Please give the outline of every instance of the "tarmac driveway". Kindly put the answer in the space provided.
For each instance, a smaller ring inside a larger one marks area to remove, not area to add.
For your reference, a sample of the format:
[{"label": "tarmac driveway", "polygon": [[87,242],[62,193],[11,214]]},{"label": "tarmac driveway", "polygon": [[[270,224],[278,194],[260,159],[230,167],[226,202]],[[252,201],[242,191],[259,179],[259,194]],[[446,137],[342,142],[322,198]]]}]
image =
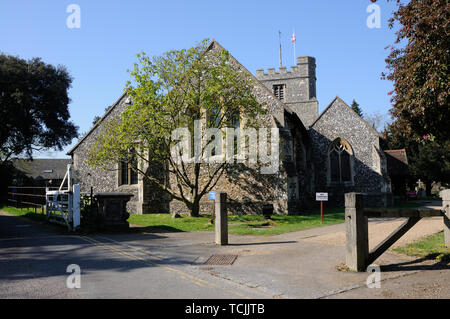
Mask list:
[{"label": "tarmac driveway", "polygon": [[[132,228],[128,233],[87,236],[72,236],[57,226],[41,225],[0,212],[0,298],[194,298],[199,299],[208,298],[368,298],[450,298],[450,266],[401,255],[388,251],[374,262],[381,267],[381,289],[368,289],[366,283],[369,273],[357,273],[339,270],[339,265],[345,262],[345,243],[344,224],[323,227],[268,237],[229,235],[230,245],[222,247],[214,245],[214,232],[170,233],[150,231],[144,228]],[[374,245],[396,227],[400,220],[374,220],[369,223],[370,243]],[[442,230],[442,218],[429,218],[421,221],[408,234],[407,241]],[[81,289],[68,289],[66,285],[66,267],[70,264],[78,264],[81,269]],[[232,265],[215,265],[205,264],[212,255],[237,256]]]}]

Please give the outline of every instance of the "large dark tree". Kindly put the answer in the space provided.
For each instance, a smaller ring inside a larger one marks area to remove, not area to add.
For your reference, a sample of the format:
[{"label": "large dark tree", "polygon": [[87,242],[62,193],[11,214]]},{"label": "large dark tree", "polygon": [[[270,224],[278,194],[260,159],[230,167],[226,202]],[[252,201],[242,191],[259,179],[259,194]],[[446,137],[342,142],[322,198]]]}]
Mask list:
[{"label": "large dark tree", "polygon": [[450,4],[448,0],[411,0],[405,4],[398,0],[387,0],[397,2],[398,9],[390,20],[390,28],[398,28],[396,34],[397,38],[386,61],[389,72],[382,77],[394,81],[394,90],[390,93],[393,106],[391,112],[394,121],[386,130],[388,148],[406,148],[411,172],[413,178],[422,180],[426,185],[428,195],[430,194],[432,182],[450,183],[450,120],[449,87],[450,37]]},{"label": "large dark tree", "polygon": [[64,66],[55,67],[45,63],[38,58],[34,58],[28,61],[17,57],[0,54],[0,117],[2,121],[0,128],[0,165],[13,156],[24,155],[31,158],[34,150],[54,149],[61,151],[63,147],[69,144],[77,135],[77,127],[69,119],[70,115],[68,109],[69,99],[68,92],[72,79]]},{"label": "large dark tree", "polygon": [[411,0],[407,4],[397,1],[399,7],[390,20],[390,28],[398,27],[396,42],[386,60],[389,73],[382,76],[394,82],[394,89],[391,93],[393,106],[391,111],[394,121],[395,132],[406,138],[413,139],[417,141],[428,140],[444,143],[450,140],[450,103],[449,99],[450,31],[450,2],[446,0]]}]

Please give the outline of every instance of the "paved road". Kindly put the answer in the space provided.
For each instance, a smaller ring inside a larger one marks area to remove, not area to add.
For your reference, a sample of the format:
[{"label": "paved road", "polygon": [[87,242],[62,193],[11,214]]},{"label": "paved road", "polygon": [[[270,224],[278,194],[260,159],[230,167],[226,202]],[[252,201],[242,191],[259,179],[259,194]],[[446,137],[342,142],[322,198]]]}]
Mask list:
[{"label": "paved road", "polygon": [[[345,248],[340,239],[345,228],[343,224],[322,227],[270,237],[230,235],[230,246],[222,247],[214,245],[214,232],[166,233],[144,228],[120,234],[106,234],[91,236],[73,236],[59,226],[33,223],[26,219],[6,215],[0,212],[0,298],[185,298],[189,299],[284,298],[449,298],[450,276],[450,266],[387,252],[375,262],[381,266],[382,289],[369,289],[366,285],[367,273],[340,272],[337,266],[345,262]],[[442,230],[442,219],[423,219],[410,233],[411,238]],[[368,225],[371,239],[386,235],[399,221],[375,220]],[[81,269],[81,289],[67,289],[66,282],[69,275],[65,270],[69,264],[78,264]],[[213,254],[231,254],[239,256],[232,266],[212,266],[203,264]]]},{"label": "paved road", "polygon": [[[188,254],[156,256],[143,249],[132,248],[111,240],[104,236],[71,236],[58,226],[39,225],[22,218],[2,215],[0,217],[0,298],[174,298],[269,298],[273,296],[207,274],[194,268],[196,256]],[[70,273],[65,272],[70,264],[77,264],[81,269],[81,289],[67,289],[66,281]],[[143,237],[149,239],[161,239],[160,236],[151,234]]]}]

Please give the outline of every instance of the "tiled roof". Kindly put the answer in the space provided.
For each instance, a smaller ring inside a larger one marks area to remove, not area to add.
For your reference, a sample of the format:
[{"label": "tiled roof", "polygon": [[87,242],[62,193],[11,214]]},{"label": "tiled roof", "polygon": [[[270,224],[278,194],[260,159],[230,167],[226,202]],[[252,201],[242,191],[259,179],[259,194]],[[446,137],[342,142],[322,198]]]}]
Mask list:
[{"label": "tiled roof", "polygon": [[67,169],[67,165],[71,163],[71,159],[35,159],[31,160],[21,159],[13,159],[13,164],[15,168],[23,173],[27,176],[32,178],[36,180],[63,179],[66,173]]},{"label": "tiled roof", "polygon": [[406,153],[406,149],[400,149],[398,150],[385,150],[386,155],[387,159],[387,163],[389,175],[393,176],[398,175],[407,175],[409,174],[407,154]]}]

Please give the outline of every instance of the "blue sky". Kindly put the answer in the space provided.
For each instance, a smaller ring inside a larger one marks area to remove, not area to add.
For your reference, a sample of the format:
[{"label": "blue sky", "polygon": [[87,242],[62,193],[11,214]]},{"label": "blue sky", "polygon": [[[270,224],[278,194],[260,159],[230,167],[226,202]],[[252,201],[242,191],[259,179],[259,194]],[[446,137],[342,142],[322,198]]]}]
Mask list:
[{"label": "blue sky", "polygon": [[[294,62],[293,47],[290,38],[295,27],[297,40],[296,50],[297,56],[315,56],[317,65],[317,94],[320,112],[338,95],[349,104],[355,99],[366,114],[386,114],[390,108],[390,98],[387,94],[392,88],[392,82],[379,79],[385,68],[385,59],[389,52],[385,48],[394,43],[394,31],[389,29],[387,22],[396,6],[383,0],[376,3],[381,7],[381,28],[368,29],[366,21],[370,14],[366,12],[369,0],[345,0],[337,1],[323,0],[267,1],[263,0],[231,1],[154,1],[132,0],[125,1],[83,0],[49,0],[31,1],[1,0],[0,5],[0,52],[25,58],[40,57],[47,63],[65,65],[74,79],[69,94],[71,99],[70,108],[71,118],[79,128],[80,134],[88,131],[95,116],[103,114],[106,107],[114,103],[121,94],[129,76],[126,71],[136,60],[135,54],[144,50],[150,56],[159,55],[168,50],[189,47],[205,38],[214,38],[220,43],[253,74],[260,68],[279,67],[278,30],[282,31],[283,64],[289,68]],[[65,10],[72,3],[81,7],[81,29],[69,29],[65,21],[69,15]],[[64,157],[70,145],[62,152],[39,154],[38,157]]]}]

